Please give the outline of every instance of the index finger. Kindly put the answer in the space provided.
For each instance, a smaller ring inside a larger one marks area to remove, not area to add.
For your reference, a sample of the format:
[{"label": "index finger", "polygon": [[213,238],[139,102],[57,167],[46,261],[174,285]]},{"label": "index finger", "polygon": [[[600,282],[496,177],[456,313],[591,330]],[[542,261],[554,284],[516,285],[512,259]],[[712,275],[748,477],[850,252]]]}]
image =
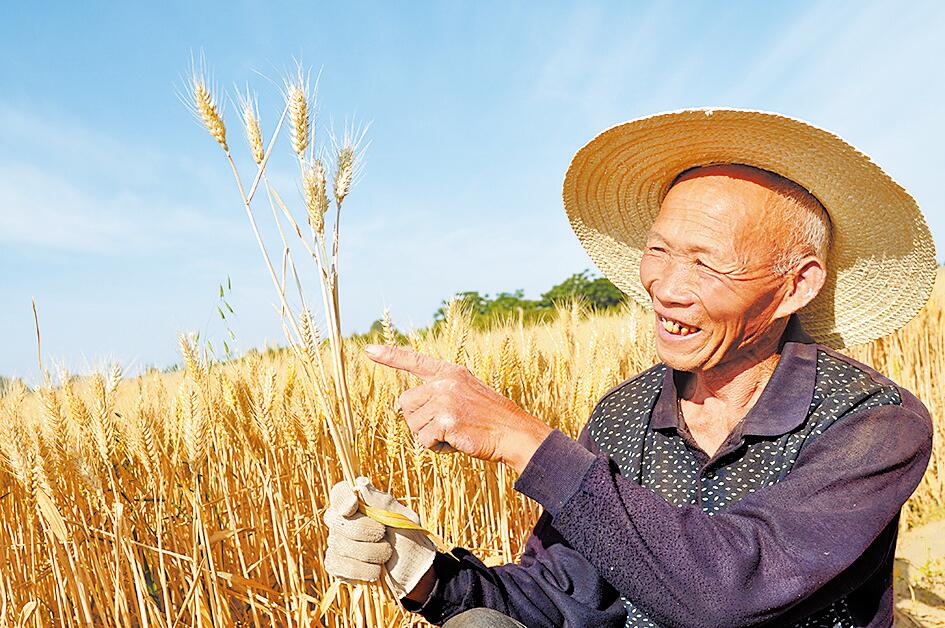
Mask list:
[{"label": "index finger", "polygon": [[374,361],[385,365],[412,373],[426,380],[441,375],[450,368],[455,367],[453,363],[442,360],[401,347],[389,345],[382,345],[368,344],[364,348],[366,354]]}]

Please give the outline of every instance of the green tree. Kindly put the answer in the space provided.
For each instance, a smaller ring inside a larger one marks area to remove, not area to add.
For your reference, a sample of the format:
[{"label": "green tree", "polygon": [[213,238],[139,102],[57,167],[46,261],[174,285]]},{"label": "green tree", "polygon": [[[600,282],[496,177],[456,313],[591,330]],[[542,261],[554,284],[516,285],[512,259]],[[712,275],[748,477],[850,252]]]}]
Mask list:
[{"label": "green tree", "polygon": [[[499,321],[520,316],[531,323],[542,315],[538,301],[525,299],[523,289],[518,289],[512,292],[502,292],[491,298],[489,294],[483,295],[475,291],[467,291],[458,293],[454,296],[470,314],[473,327],[481,329],[486,328]],[[441,306],[434,314],[434,326],[441,324],[445,319],[449,304],[449,300],[443,300]]]},{"label": "green tree", "polygon": [[555,303],[569,300],[575,297],[583,297],[594,309],[607,309],[618,305],[626,301],[626,296],[607,279],[602,277],[594,278],[589,276],[590,270],[586,269],[583,271],[575,274],[543,294],[540,302],[542,307],[553,307]]},{"label": "green tree", "polygon": [[[606,278],[589,276],[590,269],[573,275],[544,293],[538,301],[525,298],[524,291],[520,289],[510,292],[502,292],[493,297],[476,291],[457,292],[455,296],[470,313],[474,327],[482,329],[501,321],[520,317],[528,323],[534,323],[549,319],[554,315],[556,304],[565,302],[576,297],[583,298],[593,309],[600,310],[611,308],[625,301],[626,297]],[[441,324],[445,319],[449,301],[445,299],[434,314],[434,326]]]}]

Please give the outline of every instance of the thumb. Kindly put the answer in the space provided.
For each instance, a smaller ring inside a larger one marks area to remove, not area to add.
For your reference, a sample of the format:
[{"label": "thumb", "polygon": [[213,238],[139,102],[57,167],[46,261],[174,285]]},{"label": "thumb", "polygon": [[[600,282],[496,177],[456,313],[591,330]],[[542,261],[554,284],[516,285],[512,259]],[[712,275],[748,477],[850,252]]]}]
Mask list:
[{"label": "thumb", "polygon": [[348,517],[355,513],[358,509],[358,500],[356,495],[350,484],[346,481],[340,481],[333,486],[330,492],[330,507],[343,517]]}]

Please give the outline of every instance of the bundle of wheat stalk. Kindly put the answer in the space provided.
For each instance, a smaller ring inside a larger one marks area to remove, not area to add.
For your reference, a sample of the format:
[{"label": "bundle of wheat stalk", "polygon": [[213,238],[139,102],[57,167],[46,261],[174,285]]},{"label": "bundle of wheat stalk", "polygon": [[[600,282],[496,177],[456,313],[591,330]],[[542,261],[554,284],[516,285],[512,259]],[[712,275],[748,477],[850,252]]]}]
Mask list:
[{"label": "bundle of wheat stalk", "polygon": [[[319,151],[317,156],[313,108],[314,92],[302,67],[298,64],[295,75],[284,81],[285,106],[268,148],[264,149],[256,99],[250,92],[240,95],[243,127],[256,168],[252,186],[245,188],[227,142],[225,125],[202,68],[193,68],[190,82],[191,107],[197,118],[222,148],[230,166],[252,229],[280,301],[282,324],[289,346],[298,359],[305,387],[319,403],[344,479],[352,484],[359,473],[357,431],[347,379],[345,348],[342,341],[338,270],[340,221],[342,206],[350,191],[363,157],[360,147],[366,129],[358,132],[346,129],[341,141],[332,140],[333,168],[331,175],[332,200],[328,194],[328,171]],[[289,125],[291,149],[297,162],[308,231],[304,234],[294,214],[278,192],[266,172],[269,156],[287,116]],[[317,271],[328,336],[330,361],[328,369],[318,348],[319,336],[315,321],[306,306],[307,301],[286,234],[287,230],[295,234]],[[254,214],[252,202],[261,182],[281,241],[282,275],[278,277]],[[360,508],[367,515],[388,525],[422,529],[404,516],[373,508],[360,501]],[[299,312],[294,312],[288,293],[287,270],[291,270]],[[373,605],[366,599],[349,610],[356,615],[362,610],[370,617]],[[342,583],[337,580],[320,606],[324,609],[337,595]],[[330,240],[326,231],[328,213],[333,203],[335,209]]]},{"label": "bundle of wheat stalk", "polygon": [[[239,95],[243,127],[256,170],[251,186],[245,187],[229,147],[225,123],[201,64],[192,68],[188,103],[199,121],[221,147],[231,168],[247,216],[281,305],[280,313],[288,345],[299,359],[305,382],[323,405],[328,427],[346,480],[352,481],[356,475],[357,463],[355,442],[357,435],[346,378],[344,349],[341,340],[338,270],[340,220],[342,205],[350,190],[362,157],[358,147],[364,135],[346,131],[341,142],[333,142],[334,168],[332,179],[333,200],[328,197],[328,173],[321,155],[317,156],[313,108],[314,92],[300,64],[295,74],[284,82],[285,106],[267,149],[264,145],[256,98],[249,92]],[[297,159],[308,227],[305,234],[294,214],[282,199],[266,172],[267,163],[287,116],[289,121],[292,151]],[[320,339],[314,318],[305,306],[306,299],[282,220],[317,268],[330,349],[330,368],[326,369],[321,353],[315,349]],[[261,183],[264,188],[281,242],[282,273],[278,275],[254,214],[253,201]],[[333,201],[336,210],[329,243],[325,220]],[[294,287],[301,310],[297,312],[290,303],[290,286]],[[294,284],[287,282],[287,271],[291,271]]]}]

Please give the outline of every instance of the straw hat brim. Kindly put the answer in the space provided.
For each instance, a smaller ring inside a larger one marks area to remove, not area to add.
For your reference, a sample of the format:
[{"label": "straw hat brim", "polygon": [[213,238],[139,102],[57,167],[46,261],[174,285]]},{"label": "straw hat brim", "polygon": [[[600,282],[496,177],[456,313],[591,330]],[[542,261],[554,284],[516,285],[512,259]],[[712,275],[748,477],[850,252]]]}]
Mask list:
[{"label": "straw hat brim", "polygon": [[607,129],[582,147],[572,159],[563,182],[563,202],[573,230],[601,272],[623,292],[647,308],[652,304],[640,281],[639,270],[646,235],[675,176],[694,166],[728,163],[743,164],[770,170],[805,187],[825,206],[831,220],[833,241],[827,263],[828,279],[818,296],[798,313],[804,328],[818,342],[837,349],[870,341],[899,329],[916,315],[930,297],[936,271],[935,248],[929,229],[916,201],[872,160],[836,135],[796,119],[769,112],[735,109],[689,109],[639,118]]}]

